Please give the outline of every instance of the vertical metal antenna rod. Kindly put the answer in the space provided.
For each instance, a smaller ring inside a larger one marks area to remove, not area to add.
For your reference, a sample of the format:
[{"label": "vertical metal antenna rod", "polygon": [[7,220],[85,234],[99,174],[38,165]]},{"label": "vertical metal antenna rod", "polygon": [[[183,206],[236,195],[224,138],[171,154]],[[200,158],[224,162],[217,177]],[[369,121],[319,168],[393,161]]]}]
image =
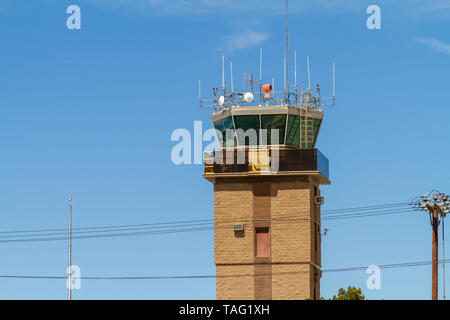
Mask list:
[{"label": "vertical metal antenna rod", "polygon": [[311,88],[310,73],[310,63],[309,56],[307,56],[307,64],[308,80],[308,90],[312,89]]},{"label": "vertical metal antenna rod", "polygon": [[294,70],[295,68],[294,74],[295,82],[295,86],[297,89],[297,66],[296,51],[294,51]]},{"label": "vertical metal antenna rod", "polygon": [[443,259],[442,257],[443,263],[443,299],[446,300],[445,282],[445,244],[445,228],[444,221],[445,216],[443,216],[442,221],[442,235],[443,239],[442,243],[443,251]]},{"label": "vertical metal antenna rod", "polygon": [[297,60],[296,49],[294,52],[294,69],[295,87],[295,102],[298,107],[299,102],[298,91],[297,74]]},{"label": "vertical metal antenna rod", "polygon": [[199,80],[199,100],[201,100],[201,80]]},{"label": "vertical metal antenna rod", "polygon": [[230,74],[231,82],[231,89],[232,93],[234,93],[234,89],[233,74],[233,65],[231,61],[230,63],[230,70],[231,76]]},{"label": "vertical metal antenna rod", "polygon": [[68,239],[68,247],[69,245],[68,252],[68,300],[72,300],[72,270],[71,266],[72,266],[71,258],[72,248],[71,244],[72,230],[72,198],[69,198],[69,225],[68,234],[69,232]]},{"label": "vertical metal antenna rod", "polygon": [[225,80],[225,63],[224,54],[222,54],[222,89],[224,97],[226,93]]},{"label": "vertical metal antenna rod", "polygon": [[285,99],[287,99],[287,93],[289,90],[289,44],[288,23],[288,0],[286,0],[285,8],[286,12],[285,34],[285,38],[284,59],[284,81],[285,95]]},{"label": "vertical metal antenna rod", "polygon": [[260,48],[260,69],[259,80],[262,81],[262,60],[263,50],[264,49]]},{"label": "vertical metal antenna rod", "polygon": [[333,63],[333,99],[335,96],[335,63]]}]

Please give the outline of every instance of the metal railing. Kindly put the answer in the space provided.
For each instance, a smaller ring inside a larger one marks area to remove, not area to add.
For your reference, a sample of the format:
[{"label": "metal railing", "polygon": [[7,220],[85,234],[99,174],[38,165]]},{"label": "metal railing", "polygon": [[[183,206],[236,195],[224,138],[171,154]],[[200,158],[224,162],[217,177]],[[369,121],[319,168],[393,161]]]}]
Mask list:
[{"label": "metal railing", "polygon": [[219,150],[205,153],[205,174],[240,173],[247,173],[268,172],[274,163],[274,160],[278,162],[276,167],[278,172],[301,171],[319,171],[324,177],[329,178],[329,160],[317,149],[282,149],[270,148],[240,148]]}]

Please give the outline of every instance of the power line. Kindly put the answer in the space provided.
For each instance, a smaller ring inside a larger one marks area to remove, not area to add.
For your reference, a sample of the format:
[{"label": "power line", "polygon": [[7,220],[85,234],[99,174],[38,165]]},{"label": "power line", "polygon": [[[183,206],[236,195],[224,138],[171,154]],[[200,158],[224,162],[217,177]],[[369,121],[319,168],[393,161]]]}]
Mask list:
[{"label": "power line", "polygon": [[357,218],[375,216],[399,213],[410,212],[417,211],[410,208],[409,209],[405,208],[406,209],[400,209],[388,211],[380,211],[364,213],[353,214],[343,215],[339,215],[327,217],[322,218],[322,220],[331,220],[342,219]]},{"label": "power line", "polygon": [[[148,231],[142,231],[138,232],[134,229],[128,230],[133,232],[118,232],[126,230],[113,230],[108,233],[100,234],[91,234],[95,231],[90,232],[86,235],[78,235],[72,236],[72,239],[81,239],[121,237],[168,234],[201,231],[207,231],[214,230],[213,222],[194,225],[192,224],[184,226],[177,226],[178,228]],[[10,236],[6,239],[0,241],[0,243],[25,242],[37,242],[48,241],[67,240],[67,235],[59,237],[55,237],[54,234],[39,234],[35,235],[30,235],[24,236],[22,235]],[[415,210],[407,210],[388,212],[365,214],[357,216],[353,215],[340,217],[338,216],[325,218],[322,220],[332,220],[341,219],[360,218],[381,215],[408,212],[412,212]],[[306,218],[296,217],[294,218],[288,218],[256,219],[246,220],[248,221],[261,220],[272,220],[271,224],[298,222],[312,219],[310,218]],[[216,226],[216,229],[229,228],[229,226]],[[233,220],[236,222],[246,222],[241,220]],[[26,237],[21,239],[13,239],[18,237]]]},{"label": "power line", "polygon": [[[129,231],[143,229],[153,229],[160,228],[158,229],[189,226],[194,226],[211,225],[214,223],[218,224],[226,222],[234,222],[238,221],[240,222],[268,220],[277,221],[275,220],[292,219],[296,220],[298,219],[305,218],[302,220],[309,220],[308,216],[304,215],[303,216],[295,215],[278,215],[271,218],[254,218],[242,219],[238,218],[234,219],[226,219],[223,221],[214,221],[213,219],[203,220],[194,220],[186,222],[185,221],[175,222],[168,222],[163,225],[155,224],[142,224],[127,228],[116,227],[117,229],[84,231],[74,231],[73,234],[84,234],[108,232]],[[339,218],[351,218],[371,216],[389,214],[415,211],[410,208],[408,209],[399,209],[387,211],[374,211],[341,215],[326,216],[321,220],[331,220]],[[65,235],[67,232],[57,232],[55,233],[22,234],[16,235],[0,235],[0,239],[5,238],[30,237]]]},{"label": "power line", "polygon": [[[254,277],[278,275],[299,274],[309,273],[311,271],[292,271],[290,272],[269,273],[261,274],[248,274],[226,275],[185,275],[163,276],[95,276],[81,277],[82,280],[158,280],[195,279],[218,278],[243,277]],[[377,265],[381,269],[388,269],[405,268],[431,265],[432,261],[421,261],[417,262],[413,262]],[[27,275],[10,275],[0,274],[0,278],[21,279],[34,279],[57,280],[66,280],[68,276],[49,276]],[[328,269],[322,270],[322,273],[347,272],[367,270],[368,266],[360,266],[354,267]],[[449,263],[450,259],[440,260],[439,263]]]},{"label": "power line", "polygon": [[368,210],[385,208],[390,207],[408,206],[412,204],[408,202],[404,202],[406,203],[395,203],[391,204],[377,205],[361,207],[346,208],[338,209],[324,210],[323,209],[322,214],[328,214],[340,212],[345,211],[345,212],[358,211],[364,211]]},{"label": "power line", "polygon": [[[214,219],[202,219],[200,220],[190,220],[178,221],[155,223],[132,224],[122,225],[98,226],[90,227],[72,228],[74,233],[81,233],[81,230],[86,230],[86,232],[90,232],[89,230],[93,230],[91,232],[102,232],[96,230],[103,230],[123,228],[138,228],[143,227],[158,226],[162,227],[177,224],[206,223],[210,223],[214,221]],[[344,211],[346,212],[365,211],[360,213],[372,213],[367,211],[378,209],[386,209],[389,207],[393,207],[404,206],[408,203],[398,203],[396,204],[378,205],[372,206],[341,209],[327,210],[322,211],[322,215],[332,214]],[[36,229],[26,230],[4,231],[0,231],[0,234],[29,233],[34,233],[63,232],[59,234],[64,234],[67,232],[67,228],[61,228],[59,229]],[[236,221],[237,219],[226,218],[228,219],[216,219],[215,222],[230,221]],[[293,215],[290,217],[299,217],[298,215],[294,216]],[[328,219],[328,217],[324,217],[323,220]],[[119,231],[117,230],[108,230],[111,231]],[[0,236],[0,237],[9,237],[7,236]],[[377,211],[373,212],[373,213],[377,213]]]},{"label": "power line", "polygon": [[[242,222],[270,220],[272,224],[283,223],[298,222],[312,219],[306,216],[281,215],[276,217],[270,218],[236,219],[224,219],[224,221],[213,221],[212,219],[204,220],[197,220],[174,222],[133,225],[136,227],[104,230],[80,231],[72,232],[76,235],[72,239],[79,239],[98,238],[131,236],[154,235],[191,232],[214,230],[214,222],[216,225],[216,229],[229,228],[229,225],[223,226],[225,221],[237,223]],[[66,240],[67,236],[65,232],[61,233],[44,233],[36,234],[0,236],[0,243],[23,242],[36,242],[49,241]],[[341,215],[335,215],[323,218],[322,220],[351,219],[407,212],[412,212],[412,209],[395,209],[393,210],[379,210],[366,212]],[[194,223],[198,221],[208,221],[210,222]],[[61,237],[56,236],[61,235]]]}]

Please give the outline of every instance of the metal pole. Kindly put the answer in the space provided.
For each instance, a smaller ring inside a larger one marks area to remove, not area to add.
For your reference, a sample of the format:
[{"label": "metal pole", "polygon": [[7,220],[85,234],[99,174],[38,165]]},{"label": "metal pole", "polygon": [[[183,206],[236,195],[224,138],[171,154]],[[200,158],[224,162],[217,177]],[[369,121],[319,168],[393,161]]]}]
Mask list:
[{"label": "metal pole", "polygon": [[432,225],[433,229],[432,242],[432,300],[437,300],[438,298],[438,223],[438,208],[434,206],[433,211]]},{"label": "metal pole", "polygon": [[297,89],[297,60],[296,51],[294,51],[294,72],[295,86]]},{"label": "metal pole", "polygon": [[311,84],[310,71],[310,63],[309,56],[307,56],[307,65],[308,81],[308,90],[312,89],[311,88]]},{"label": "metal pole", "polygon": [[445,249],[444,245],[445,241],[444,224],[444,216],[442,219],[442,227],[443,241],[442,245],[443,249],[443,284],[443,299],[446,300],[445,283]]},{"label": "metal pole", "polygon": [[231,61],[230,63],[230,71],[231,85],[231,89],[233,95],[234,93],[234,89],[233,74],[233,65]]},{"label": "metal pole", "polygon": [[262,60],[263,50],[264,49],[260,48],[260,65],[259,80],[262,81]]},{"label": "metal pole", "polygon": [[335,98],[335,63],[333,63],[333,98]]},{"label": "metal pole", "polygon": [[285,21],[284,42],[284,99],[286,104],[288,104],[289,83],[289,40],[288,19],[288,0],[286,0],[285,5],[286,21]]},{"label": "metal pole", "polygon": [[224,98],[226,94],[225,74],[225,61],[224,54],[222,54],[222,90]]},{"label": "metal pole", "polygon": [[72,249],[71,245],[72,229],[72,198],[69,198],[69,227],[68,246],[69,246],[68,255],[68,300],[72,299],[72,272],[71,265],[72,267],[71,257]]}]

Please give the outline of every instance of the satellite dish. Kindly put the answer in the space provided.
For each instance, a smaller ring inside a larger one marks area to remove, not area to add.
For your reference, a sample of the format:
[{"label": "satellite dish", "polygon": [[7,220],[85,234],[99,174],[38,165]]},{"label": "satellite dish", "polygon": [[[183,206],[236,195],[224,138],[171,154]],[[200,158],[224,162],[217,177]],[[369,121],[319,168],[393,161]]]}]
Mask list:
[{"label": "satellite dish", "polygon": [[254,98],[253,94],[250,92],[246,92],[244,95],[244,100],[248,103],[252,102]]},{"label": "satellite dish", "polygon": [[222,106],[224,105],[225,101],[225,100],[224,96],[220,96],[219,99],[219,105]]}]

